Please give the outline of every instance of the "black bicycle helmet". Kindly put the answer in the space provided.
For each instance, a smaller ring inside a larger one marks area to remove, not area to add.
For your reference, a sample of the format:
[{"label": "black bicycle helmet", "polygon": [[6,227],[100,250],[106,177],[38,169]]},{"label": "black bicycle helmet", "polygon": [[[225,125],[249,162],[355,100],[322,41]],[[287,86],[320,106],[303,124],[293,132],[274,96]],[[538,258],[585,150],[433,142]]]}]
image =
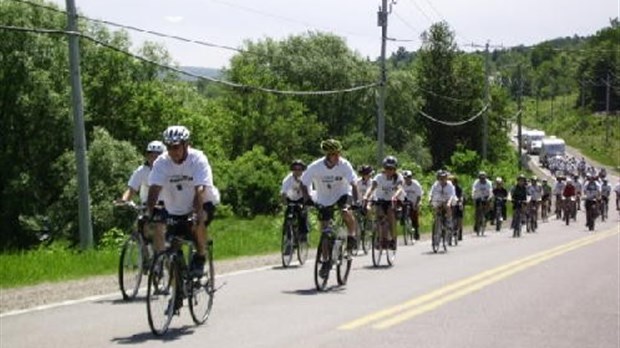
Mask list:
[{"label": "black bicycle helmet", "polygon": [[385,168],[397,168],[398,166],[398,160],[393,156],[388,156],[384,158],[382,162],[382,166]]},{"label": "black bicycle helmet", "polygon": [[367,175],[371,174],[373,170],[371,166],[369,165],[363,165],[359,168],[358,173],[361,175]]},{"label": "black bicycle helmet", "polygon": [[306,166],[304,162],[300,159],[295,159],[290,165],[290,170],[292,170],[296,167],[301,167],[303,171],[304,170],[306,169]]}]

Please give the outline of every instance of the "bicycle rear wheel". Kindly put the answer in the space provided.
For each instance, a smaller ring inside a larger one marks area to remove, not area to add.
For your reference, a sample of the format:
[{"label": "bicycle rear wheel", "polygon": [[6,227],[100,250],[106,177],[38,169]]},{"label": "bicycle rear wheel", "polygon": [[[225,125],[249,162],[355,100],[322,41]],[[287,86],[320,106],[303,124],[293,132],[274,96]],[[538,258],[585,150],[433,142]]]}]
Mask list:
[{"label": "bicycle rear wheel", "polygon": [[368,229],[368,225],[371,223],[367,221],[364,224],[363,228],[361,231],[360,238],[362,246],[362,249],[365,255],[369,254],[368,253],[372,248],[372,234]]},{"label": "bicycle rear wheel", "polygon": [[166,252],[159,254],[154,258],[148,278],[147,297],[147,312],[149,325],[153,334],[160,336],[166,333],[175,311],[175,299],[179,290],[177,287],[179,282],[177,281],[179,276],[174,257],[170,254]]},{"label": "bicycle rear wheel", "polygon": [[285,268],[289,266],[292,260],[294,251],[294,246],[293,233],[294,233],[292,224],[290,222],[286,222],[284,233],[282,234],[281,245],[281,252],[282,266]]},{"label": "bicycle rear wheel", "polygon": [[372,236],[372,244],[371,248],[373,265],[375,267],[379,267],[384,248],[384,244],[382,239],[377,231],[373,231]]},{"label": "bicycle rear wheel", "polygon": [[[297,257],[300,264],[300,265],[304,265],[307,259],[308,255],[309,244],[308,240],[302,241],[298,238]],[[309,232],[306,236],[307,239],[309,234]]]},{"label": "bicycle rear wheel", "polygon": [[[328,237],[322,234],[319,242],[317,248],[315,263],[314,272],[314,278],[316,289],[319,291],[324,291],[326,287],[329,276],[329,271],[323,278],[320,273],[323,265],[330,262],[330,256],[325,257],[323,254],[323,244],[327,243],[326,247],[330,246]],[[331,249],[329,248],[327,249],[330,250],[331,255]]]},{"label": "bicycle rear wheel", "polygon": [[409,216],[405,216],[404,221],[405,222],[401,225],[402,227],[402,233],[405,245],[414,244],[414,240],[412,226],[411,219]]},{"label": "bicycle rear wheel", "polygon": [[213,304],[215,275],[213,261],[212,252],[209,251],[206,259],[205,272],[202,277],[191,279],[191,288],[189,298],[189,308],[193,321],[198,325],[203,324],[209,317]]},{"label": "bicycle rear wheel", "polygon": [[124,300],[129,300],[134,299],[138,292],[143,274],[143,268],[144,264],[143,259],[143,242],[141,237],[138,233],[134,232],[126,240],[122,248],[119,263],[118,276],[120,289]]}]

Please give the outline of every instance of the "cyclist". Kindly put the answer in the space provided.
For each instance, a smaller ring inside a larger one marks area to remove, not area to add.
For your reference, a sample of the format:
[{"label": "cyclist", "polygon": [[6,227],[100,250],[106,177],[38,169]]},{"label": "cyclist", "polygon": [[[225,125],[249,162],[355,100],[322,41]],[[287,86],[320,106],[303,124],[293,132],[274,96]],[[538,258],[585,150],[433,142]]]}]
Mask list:
[{"label": "cyclist", "polygon": [[[207,216],[205,197],[209,195],[215,196],[211,168],[206,155],[201,151],[190,147],[190,131],[184,126],[177,125],[168,127],[163,133],[163,139],[167,152],[158,157],[149,176],[149,191],[147,203],[147,213],[151,221],[155,224],[159,234],[163,235],[166,220],[185,221],[191,216],[195,219],[191,227],[191,231],[197,251],[190,265],[190,275],[200,277],[204,271],[206,241],[209,240],[206,226]],[[167,212],[162,212],[155,209],[156,198],[161,194]]]},{"label": "cyclist", "polygon": [[565,181],[564,183],[564,179],[565,179],[563,175],[558,175],[556,178],[556,182],[552,191],[555,196],[556,200],[555,199],[556,207],[556,216],[561,216],[562,208],[562,202],[563,192],[566,185]]},{"label": "cyclist", "polygon": [[363,199],[366,193],[370,187],[372,182],[371,176],[373,173],[373,168],[369,165],[362,165],[358,171],[359,177],[356,182],[358,194],[357,192],[358,201],[355,203],[360,207],[362,215],[366,216],[368,210],[368,206],[364,205]]},{"label": "cyclist", "polygon": [[620,210],[620,180],[617,185],[614,187],[614,191],[616,195],[616,210]]},{"label": "cyclist", "polygon": [[459,241],[462,240],[462,228],[464,212],[464,200],[462,187],[458,184],[458,178],[454,175],[449,175],[448,180],[453,184],[455,191],[456,200],[452,206],[453,214],[455,218],[455,222]]},{"label": "cyclist", "polygon": [[364,196],[364,201],[369,201],[374,193],[376,211],[377,217],[387,216],[389,225],[388,248],[396,250],[396,222],[394,204],[397,199],[399,191],[404,181],[402,175],[397,172],[398,162],[394,156],[387,156],[382,160],[383,171],[379,173],[373,178],[371,186]]},{"label": "cyclist", "polygon": [[404,181],[400,189],[395,195],[399,198],[399,202],[411,202],[410,217],[414,231],[414,239],[419,241],[419,204],[424,192],[420,184],[417,180],[413,179],[413,172],[405,169],[402,173]]},{"label": "cyclist", "polygon": [[443,170],[439,170],[436,174],[436,180],[431,187],[429,195],[429,202],[435,211],[441,209],[445,209],[446,219],[451,226],[451,218],[452,214],[450,209],[455,203],[457,199],[454,186],[448,179],[448,173]]},{"label": "cyclist", "polygon": [[[338,140],[328,139],[321,142],[320,146],[324,156],[316,160],[308,166],[301,178],[303,195],[306,202],[310,200],[309,189],[313,184],[316,190],[315,201],[319,206],[319,216],[321,231],[326,227],[332,218],[333,208],[336,204],[341,211],[343,220],[348,228],[347,247],[355,250],[357,243],[355,236],[356,232],[355,220],[350,209],[352,201],[357,201],[357,176],[349,161],[341,157],[342,145]],[[321,276],[325,278],[331,268],[331,264],[324,263],[320,271]]]},{"label": "cyclist", "polygon": [[[291,212],[292,207],[287,204],[289,203],[296,203],[301,205],[302,207],[297,217],[298,219],[298,223],[300,236],[299,237],[302,242],[307,242],[307,233],[309,233],[307,208],[303,205],[304,199],[302,188],[301,177],[306,167],[305,163],[301,160],[297,159],[291,163],[290,168],[291,172],[283,179],[281,187],[281,197],[283,204],[287,205],[287,206],[284,217],[288,216]],[[283,233],[286,233],[285,229],[283,224]]]},{"label": "cyclist", "polygon": [[[122,196],[116,203],[121,204],[132,201],[134,195],[139,194],[140,202],[144,207],[146,205],[148,193],[148,177],[151,171],[154,161],[164,152],[165,148],[164,144],[160,141],[155,140],[148,143],[145,154],[145,162],[137,168],[134,171],[130,177],[127,188],[124,192]],[[164,249],[164,236],[157,233],[152,236],[154,250],[160,251]],[[147,236],[143,234],[143,239],[148,240]],[[159,202],[158,206],[163,207],[163,203]],[[146,232],[143,228],[139,228],[143,233]]]},{"label": "cyclist", "polygon": [[[527,185],[527,181],[526,177],[521,173],[517,178],[517,183],[512,189],[510,195],[513,202],[513,216],[515,216],[515,213],[518,209],[522,209],[523,204],[527,203],[528,199]],[[514,230],[515,226],[515,219],[513,218],[511,226]],[[522,214],[521,218],[523,219],[524,217]]]},{"label": "cyclist", "polygon": [[541,200],[542,202],[546,202],[547,212],[548,213],[550,212],[551,206],[551,201],[552,187],[548,184],[548,180],[544,177],[542,180],[542,195]]},{"label": "cyclist", "polygon": [[[487,178],[487,173],[481,170],[478,174],[478,179],[473,183],[472,188],[472,198],[475,203],[475,213],[477,217],[480,209],[482,210],[482,215],[485,220],[489,209],[489,200],[492,195],[492,187],[490,182]],[[478,226],[476,221],[474,228],[475,232],[478,232],[480,226]]]},{"label": "cyclist", "polygon": [[[601,196],[601,188],[597,180],[596,176],[589,175],[587,177],[587,181],[584,186],[585,206],[586,214],[589,210],[589,209],[599,201]],[[586,223],[586,227],[588,227],[587,222]]]},{"label": "cyclist", "polygon": [[[501,199],[502,220],[506,220],[506,205],[505,203],[508,198],[508,192],[505,187],[504,189],[503,183],[503,179],[501,177],[497,177],[495,181],[495,186],[492,192],[494,198],[497,199]],[[492,223],[495,219],[491,219]]]},{"label": "cyclist", "polygon": [[601,189],[601,200],[605,202],[607,209],[609,205],[609,200],[611,193],[612,190],[611,186],[606,178],[602,178],[602,183],[600,187]]},{"label": "cyclist", "polygon": [[576,194],[577,210],[580,210],[581,201],[581,197],[583,192],[583,186],[578,175],[574,175],[573,178],[573,184],[575,187]]},{"label": "cyclist", "polygon": [[532,208],[535,213],[534,219],[537,220],[539,202],[541,201],[543,193],[543,189],[541,185],[538,184],[538,178],[534,175],[530,180],[530,184],[527,189],[528,191],[528,195],[530,196],[530,200],[529,204]]},{"label": "cyclist", "polygon": [[[571,199],[575,199],[578,197],[577,194],[577,190],[572,179],[569,177],[566,182],[566,184],[563,190],[562,196],[563,198],[563,205],[570,204],[571,200]],[[571,207],[571,214],[576,214],[575,210],[574,212],[575,207]],[[576,205],[579,205],[578,201]]]}]

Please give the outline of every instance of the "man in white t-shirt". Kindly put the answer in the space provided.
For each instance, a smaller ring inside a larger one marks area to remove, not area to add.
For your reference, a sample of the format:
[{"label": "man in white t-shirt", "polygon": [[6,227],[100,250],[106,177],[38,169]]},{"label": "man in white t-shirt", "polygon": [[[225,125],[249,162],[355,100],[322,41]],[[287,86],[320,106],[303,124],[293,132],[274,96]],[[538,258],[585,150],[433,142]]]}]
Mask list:
[{"label": "man in white t-shirt", "polygon": [[140,202],[142,205],[146,204],[148,192],[148,177],[154,162],[165,150],[164,144],[160,141],[155,140],[150,142],[147,146],[145,156],[145,162],[137,168],[134,171],[129,179],[127,188],[119,202],[119,203],[131,201],[135,194],[139,194]]},{"label": "man in white t-shirt", "polygon": [[402,174],[403,175],[404,181],[397,196],[400,202],[411,204],[410,217],[414,231],[414,239],[419,241],[419,207],[424,191],[417,179],[414,179],[412,171],[408,170],[404,170]]},{"label": "man in white t-shirt", "polygon": [[[283,204],[286,206],[284,223],[286,223],[286,217],[293,212],[297,212],[297,222],[299,227],[300,239],[302,243],[307,241],[308,226],[307,209],[304,204],[304,199],[302,189],[301,177],[306,167],[305,163],[301,160],[297,159],[292,162],[290,166],[290,171],[287,176],[283,179],[280,192]],[[287,233],[286,232],[283,225],[283,233]],[[287,205],[293,202],[293,206]],[[293,209],[299,209],[296,211]]]},{"label": "man in white t-shirt", "polygon": [[194,217],[192,226],[178,224],[182,230],[177,232],[186,233],[185,228],[190,228],[196,247],[197,252],[190,266],[191,275],[197,277],[203,275],[206,250],[206,243],[208,239],[206,224],[207,218],[205,208],[205,197],[212,195],[216,192],[213,185],[212,171],[207,158],[204,153],[189,146],[190,134],[189,130],[183,126],[170,126],[163,133],[164,142],[167,148],[167,152],[158,157],[149,176],[149,191],[147,205],[147,212],[159,231],[165,230],[165,221],[161,217],[153,214],[157,197],[163,200],[167,214],[166,219],[180,222],[187,221],[188,217]]},{"label": "man in white t-shirt", "polygon": [[[341,157],[342,145],[338,140],[329,139],[321,142],[321,148],[325,155],[309,165],[302,176],[302,191],[306,200],[310,200],[309,190],[313,185],[317,193],[314,201],[319,207],[319,218],[322,232],[333,216],[334,206],[338,206],[348,230],[347,247],[354,250],[356,246],[355,232],[356,227],[354,218],[350,208],[353,201],[357,201],[356,173],[349,161]],[[325,277],[331,268],[330,264],[324,263],[321,268],[320,276]],[[328,249],[323,251],[327,253]]]},{"label": "man in white t-shirt", "polygon": [[388,231],[381,231],[381,239],[385,245],[384,247],[395,251],[397,247],[396,217],[395,210],[395,204],[400,194],[401,187],[404,181],[403,176],[397,172],[398,162],[394,156],[386,156],[382,162],[383,170],[374,177],[370,188],[366,193],[364,199],[366,201],[370,200],[372,196],[375,200],[375,210],[376,216],[380,219],[385,216],[389,225]]}]

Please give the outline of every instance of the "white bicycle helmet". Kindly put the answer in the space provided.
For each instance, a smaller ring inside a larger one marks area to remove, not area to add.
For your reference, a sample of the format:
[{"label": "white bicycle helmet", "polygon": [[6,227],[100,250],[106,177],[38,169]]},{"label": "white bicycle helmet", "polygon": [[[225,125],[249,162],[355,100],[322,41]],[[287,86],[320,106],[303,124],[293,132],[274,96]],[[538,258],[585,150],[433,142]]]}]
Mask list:
[{"label": "white bicycle helmet", "polygon": [[163,133],[164,144],[171,145],[178,144],[182,142],[187,142],[190,138],[190,131],[184,126],[175,125],[177,126],[171,126],[166,129]]},{"label": "white bicycle helmet", "polygon": [[165,151],[165,147],[163,143],[160,141],[156,140],[149,143],[148,144],[146,150],[147,152],[162,153]]}]

